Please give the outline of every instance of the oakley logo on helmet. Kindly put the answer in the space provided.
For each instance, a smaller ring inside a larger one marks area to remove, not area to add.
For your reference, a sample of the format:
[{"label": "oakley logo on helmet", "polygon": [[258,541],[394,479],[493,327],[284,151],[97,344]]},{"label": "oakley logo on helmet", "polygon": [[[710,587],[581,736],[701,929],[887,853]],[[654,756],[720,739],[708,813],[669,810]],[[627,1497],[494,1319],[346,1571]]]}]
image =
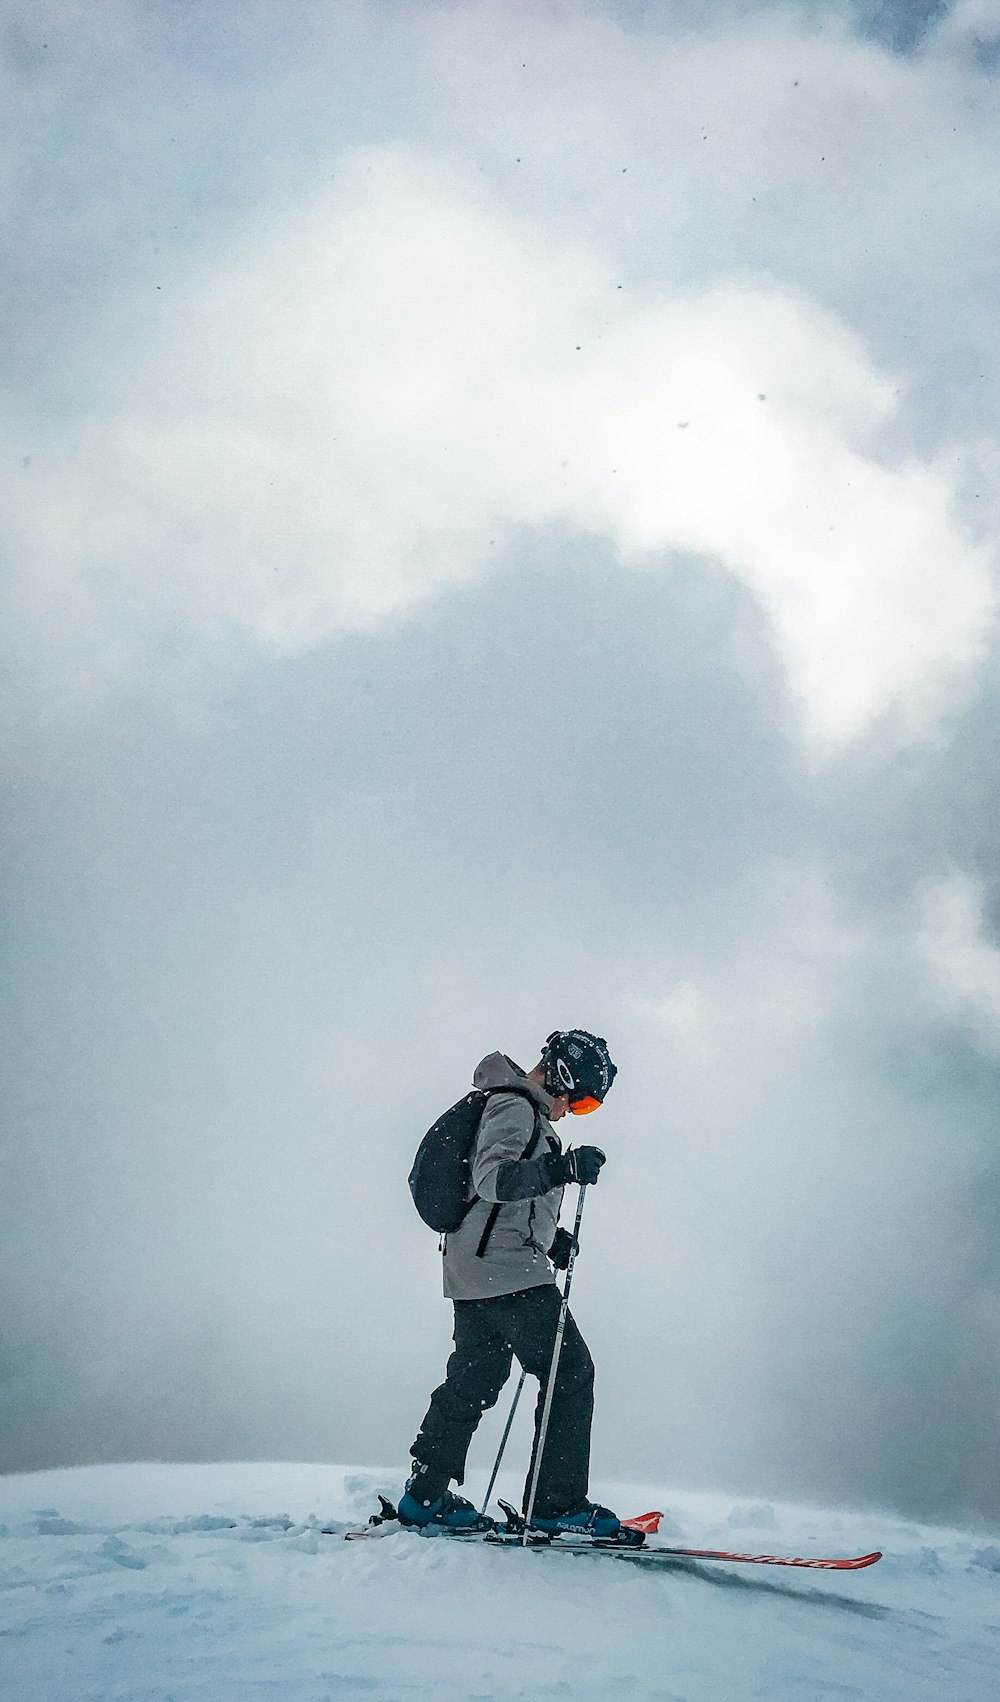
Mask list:
[{"label": "oakley logo on helmet", "polygon": [[557,1057],[555,1061],[557,1074],[561,1083],[568,1091],[572,1091],[576,1085],[574,1077],[564,1061],[561,1057]]}]

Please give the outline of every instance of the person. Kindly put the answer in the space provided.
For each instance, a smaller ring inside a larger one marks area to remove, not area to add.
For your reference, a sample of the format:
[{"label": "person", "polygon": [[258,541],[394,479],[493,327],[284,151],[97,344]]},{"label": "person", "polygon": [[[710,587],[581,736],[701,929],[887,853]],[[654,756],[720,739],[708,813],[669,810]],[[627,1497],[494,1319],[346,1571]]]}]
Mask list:
[{"label": "person", "polygon": [[[443,1383],[435,1390],[411,1450],[412,1468],[397,1510],[402,1524],[474,1531],[494,1524],[448,1486],[463,1483],[468,1447],[484,1411],[496,1404],[515,1358],[539,1383],[534,1445],[525,1488],[525,1513],[561,1305],[555,1272],[568,1266],[573,1237],[557,1223],[566,1183],[597,1183],[606,1155],[593,1144],[564,1150],[553,1126],[568,1114],[588,1114],[601,1106],[617,1072],[603,1039],[580,1029],[551,1033],[534,1068],[526,1072],[499,1051],[484,1058],[474,1072],[474,1086],[489,1092],[470,1156],[470,1205],[460,1227],[443,1239],[444,1294],[454,1303],[454,1346]],[[533,1510],[532,1527],[551,1532],[581,1532],[603,1537],[617,1534],[620,1522],[612,1511],[587,1499],[594,1374],[592,1358],[571,1314],[567,1315]]]}]

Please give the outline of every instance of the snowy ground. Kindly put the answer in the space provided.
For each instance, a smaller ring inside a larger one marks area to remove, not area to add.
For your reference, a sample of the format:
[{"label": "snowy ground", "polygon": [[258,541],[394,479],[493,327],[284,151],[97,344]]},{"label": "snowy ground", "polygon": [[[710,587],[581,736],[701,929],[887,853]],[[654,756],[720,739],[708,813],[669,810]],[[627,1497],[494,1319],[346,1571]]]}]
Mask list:
[{"label": "snowy ground", "polygon": [[[369,1702],[487,1702],[630,1698],[662,1702],[805,1702],[862,1697],[880,1702],[992,1702],[1000,1692],[1000,1541],[888,1519],[663,1491],[659,1486],[600,1486],[620,1510],[666,1509],[665,1534],[685,1543],[804,1553],[886,1551],[880,1564],[856,1575],[704,1566],[650,1573],[604,1558],[469,1547],[405,1534],[353,1545],[318,1533],[318,1523],[367,1516],[378,1488],[395,1493],[398,1474],[365,1469],[255,1464],[198,1466],[136,1465],[79,1469],[0,1478],[0,1694],[5,1702],[314,1702],[357,1697]],[[289,1530],[254,1522],[284,1514],[296,1521]],[[500,1486],[515,1498],[514,1478]]]}]

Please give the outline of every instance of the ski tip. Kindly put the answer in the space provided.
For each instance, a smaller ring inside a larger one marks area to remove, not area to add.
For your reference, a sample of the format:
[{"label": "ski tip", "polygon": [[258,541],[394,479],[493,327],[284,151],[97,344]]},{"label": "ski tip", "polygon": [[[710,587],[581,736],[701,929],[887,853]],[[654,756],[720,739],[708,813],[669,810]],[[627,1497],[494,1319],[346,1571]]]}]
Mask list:
[{"label": "ski tip", "polygon": [[380,1510],[378,1514],[371,1515],[366,1526],[361,1528],[351,1528],[344,1532],[346,1540],[355,1540],[389,1534],[390,1530],[399,1529],[398,1513],[395,1505],[379,1492]]},{"label": "ski tip", "polygon": [[371,1520],[366,1527],[348,1529],[343,1533],[344,1539],[348,1541],[371,1540],[393,1535],[403,1528],[398,1521],[381,1520],[377,1522]]},{"label": "ski tip", "polygon": [[623,1528],[640,1532],[645,1535],[657,1534],[663,1514],[659,1511],[652,1511],[644,1514],[621,1520],[620,1523]]}]

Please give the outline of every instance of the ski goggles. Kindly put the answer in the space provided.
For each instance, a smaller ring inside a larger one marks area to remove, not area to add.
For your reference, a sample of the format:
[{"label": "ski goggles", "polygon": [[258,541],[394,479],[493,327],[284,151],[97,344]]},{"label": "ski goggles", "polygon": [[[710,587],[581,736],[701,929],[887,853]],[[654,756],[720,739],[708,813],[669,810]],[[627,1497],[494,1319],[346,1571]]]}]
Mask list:
[{"label": "ski goggles", "polygon": [[575,1098],[569,1098],[569,1111],[575,1115],[583,1115],[588,1114],[600,1108],[602,1102],[591,1095],[582,1095]]}]

